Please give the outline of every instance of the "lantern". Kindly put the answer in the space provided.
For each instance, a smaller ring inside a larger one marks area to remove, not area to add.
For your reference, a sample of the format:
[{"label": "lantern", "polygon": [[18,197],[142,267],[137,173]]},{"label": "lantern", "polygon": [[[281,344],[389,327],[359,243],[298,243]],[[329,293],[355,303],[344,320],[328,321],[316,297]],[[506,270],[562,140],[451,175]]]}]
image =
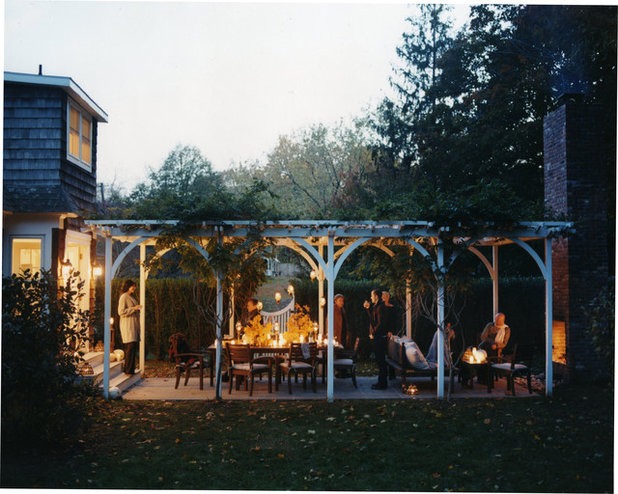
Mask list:
[{"label": "lantern", "polygon": [[281,300],[282,296],[280,292],[276,292],[274,297],[277,304],[279,304]]}]

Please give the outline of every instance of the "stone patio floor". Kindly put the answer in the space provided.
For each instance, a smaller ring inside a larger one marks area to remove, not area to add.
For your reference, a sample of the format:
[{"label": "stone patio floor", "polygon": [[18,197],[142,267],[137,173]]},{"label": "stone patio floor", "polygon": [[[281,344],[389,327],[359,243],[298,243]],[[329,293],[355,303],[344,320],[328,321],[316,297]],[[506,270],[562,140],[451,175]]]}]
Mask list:
[{"label": "stone patio floor", "polygon": [[[335,378],[334,387],[334,400],[385,399],[436,399],[436,381],[429,378],[407,378],[407,384],[416,386],[417,393],[409,396],[403,392],[400,377],[390,381],[386,390],[372,390],[370,386],[377,381],[376,377],[357,377],[358,389],[354,388],[351,379],[343,379]],[[215,400],[215,388],[210,386],[209,378],[205,377],[203,390],[199,390],[199,379],[192,376],[184,387],[184,378],[181,378],[178,388],[174,388],[176,378],[144,378],[122,394],[124,400]],[[289,395],[287,382],[283,382],[277,392],[273,383],[273,393],[268,393],[267,379],[256,379],[252,397],[242,386],[238,392],[234,387],[230,395],[228,382],[222,382],[222,396],[224,400],[326,400],[326,383],[322,383],[320,377],[317,382],[317,393],[312,392],[309,380],[305,391],[301,379],[291,385],[293,394]],[[487,386],[474,382],[472,390],[462,386],[455,377],[452,399],[471,398],[492,399],[513,398],[511,393],[506,394],[506,379],[501,379],[495,382],[492,392],[488,393]],[[529,394],[527,387],[516,384],[516,398],[539,397],[538,393]],[[448,380],[445,380],[445,396],[448,389]]]}]

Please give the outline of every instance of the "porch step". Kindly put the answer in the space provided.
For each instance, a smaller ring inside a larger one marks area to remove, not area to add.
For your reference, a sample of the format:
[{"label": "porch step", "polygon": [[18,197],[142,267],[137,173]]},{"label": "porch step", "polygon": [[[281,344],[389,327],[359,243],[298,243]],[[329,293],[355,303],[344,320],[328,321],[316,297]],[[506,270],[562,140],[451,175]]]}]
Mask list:
[{"label": "porch step", "polygon": [[[138,368],[136,370],[134,375],[128,375],[121,373],[113,378],[110,378],[109,389],[117,388],[120,394],[121,395],[131,387],[140,381],[141,381],[141,376]],[[102,390],[102,384],[98,387]]]},{"label": "porch step", "polygon": [[[131,375],[124,374],[123,369],[124,360],[118,361],[110,362],[109,373],[109,389],[117,388],[120,395],[141,380],[140,370],[136,369],[135,374]],[[79,376],[79,379],[85,379],[92,380],[98,387],[102,391],[104,367],[104,352],[90,352],[83,356],[84,360],[91,365],[93,371],[93,375]]]},{"label": "porch step", "polygon": [[104,352],[96,352],[92,351],[94,352],[89,352],[85,354],[84,354],[83,358],[85,362],[88,362],[93,368],[97,365],[103,363],[104,359]]}]

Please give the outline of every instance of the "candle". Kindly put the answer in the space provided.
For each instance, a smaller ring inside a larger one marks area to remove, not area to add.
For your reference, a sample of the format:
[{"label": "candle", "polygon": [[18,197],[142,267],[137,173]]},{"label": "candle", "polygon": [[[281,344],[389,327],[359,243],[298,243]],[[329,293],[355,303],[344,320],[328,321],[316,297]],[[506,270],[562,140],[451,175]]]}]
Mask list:
[{"label": "candle", "polygon": [[304,335],[300,335],[300,343],[303,343],[304,341]]}]

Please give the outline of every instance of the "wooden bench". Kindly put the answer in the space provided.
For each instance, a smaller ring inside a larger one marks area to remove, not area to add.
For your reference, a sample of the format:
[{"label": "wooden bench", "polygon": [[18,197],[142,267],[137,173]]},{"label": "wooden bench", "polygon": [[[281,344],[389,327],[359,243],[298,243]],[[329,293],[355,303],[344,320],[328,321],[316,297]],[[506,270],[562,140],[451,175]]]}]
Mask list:
[{"label": "wooden bench", "polygon": [[[411,340],[397,341],[396,337],[390,337],[387,343],[387,348],[386,361],[389,368],[389,377],[392,381],[395,377],[396,372],[401,376],[402,384],[405,385],[407,377],[431,377],[433,381],[437,375],[438,368],[429,364],[429,368],[423,369],[412,366],[405,354],[405,347],[404,342]],[[454,384],[454,378],[459,369],[453,368],[453,373],[451,377],[451,384]],[[449,370],[447,366],[445,369],[445,376]]]}]

